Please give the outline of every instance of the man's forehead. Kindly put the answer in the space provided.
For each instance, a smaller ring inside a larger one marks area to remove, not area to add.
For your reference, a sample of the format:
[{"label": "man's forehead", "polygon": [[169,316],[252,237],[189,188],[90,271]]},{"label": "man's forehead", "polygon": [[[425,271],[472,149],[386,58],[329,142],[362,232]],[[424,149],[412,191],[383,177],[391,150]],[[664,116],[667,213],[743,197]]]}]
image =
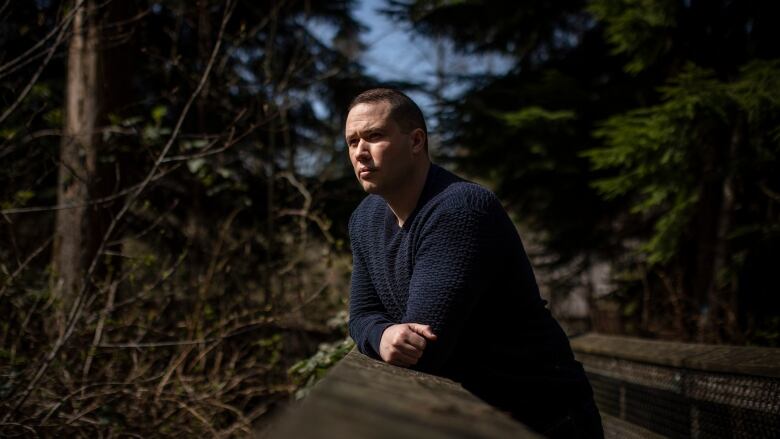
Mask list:
[{"label": "man's forehead", "polygon": [[351,109],[348,114],[346,122],[346,131],[363,130],[380,126],[388,122],[391,110],[390,104],[386,102],[378,102],[376,103],[360,103]]}]

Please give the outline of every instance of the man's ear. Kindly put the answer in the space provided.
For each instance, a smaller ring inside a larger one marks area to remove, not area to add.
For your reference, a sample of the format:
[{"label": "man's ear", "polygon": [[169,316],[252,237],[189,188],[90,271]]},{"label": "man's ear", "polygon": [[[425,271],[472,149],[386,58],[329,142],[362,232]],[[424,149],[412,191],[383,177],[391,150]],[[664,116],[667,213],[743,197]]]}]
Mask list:
[{"label": "man's ear", "polygon": [[412,143],[412,150],[415,154],[425,150],[425,146],[426,134],[421,128],[417,128],[412,131],[411,135]]}]

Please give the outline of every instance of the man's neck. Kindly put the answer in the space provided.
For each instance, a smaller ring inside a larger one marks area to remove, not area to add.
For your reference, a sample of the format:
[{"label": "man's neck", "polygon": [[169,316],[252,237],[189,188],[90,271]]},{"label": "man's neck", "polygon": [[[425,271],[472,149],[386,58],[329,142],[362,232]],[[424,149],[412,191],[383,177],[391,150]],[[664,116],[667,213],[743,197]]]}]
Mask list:
[{"label": "man's neck", "polygon": [[402,227],[405,222],[414,210],[418,202],[425,184],[428,172],[430,172],[431,162],[426,160],[426,164],[418,168],[409,180],[409,184],[399,190],[391,195],[383,196],[391,210],[396,216],[399,227]]}]

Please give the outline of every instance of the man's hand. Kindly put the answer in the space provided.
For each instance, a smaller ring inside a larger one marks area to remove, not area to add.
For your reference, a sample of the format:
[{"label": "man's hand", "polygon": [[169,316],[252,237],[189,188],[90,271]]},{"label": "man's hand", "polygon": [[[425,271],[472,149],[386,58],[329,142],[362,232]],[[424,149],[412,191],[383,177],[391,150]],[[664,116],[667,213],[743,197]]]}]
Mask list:
[{"label": "man's hand", "polygon": [[402,324],[397,324],[387,327],[382,335],[380,343],[380,356],[386,362],[397,366],[408,367],[416,364],[422,355],[428,340],[432,341],[436,341],[436,336],[432,331],[430,326],[416,323],[406,323]]}]

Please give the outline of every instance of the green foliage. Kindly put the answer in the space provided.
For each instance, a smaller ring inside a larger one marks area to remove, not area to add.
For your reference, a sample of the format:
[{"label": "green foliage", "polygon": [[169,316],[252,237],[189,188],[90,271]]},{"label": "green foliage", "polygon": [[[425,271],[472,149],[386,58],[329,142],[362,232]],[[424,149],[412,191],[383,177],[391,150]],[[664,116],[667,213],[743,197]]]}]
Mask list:
[{"label": "green foliage", "polygon": [[14,199],[16,206],[24,206],[28,201],[34,197],[34,192],[30,190],[21,190],[16,193]]},{"label": "green foliage", "polygon": [[650,67],[671,49],[672,43],[670,35],[677,26],[678,1],[674,0],[596,0],[589,3],[588,10],[599,20],[606,24],[606,39],[612,46],[612,53],[627,55],[629,60],[625,65],[626,71],[633,74],[639,73]]},{"label": "green foliage", "polygon": [[411,21],[418,33],[428,36],[446,36],[464,51],[479,53],[498,51],[522,57],[525,65],[535,63],[535,59],[567,47],[571,44],[568,38],[574,33],[586,16],[582,8],[584,0],[555,0],[524,2],[520,7],[516,1],[498,0],[461,0],[455,1],[433,0],[390,0],[389,14]]},{"label": "green foliage", "polygon": [[[318,350],[313,356],[299,361],[289,368],[287,373],[292,379],[298,388],[295,393],[296,399],[301,399],[307,395],[316,382],[326,374],[328,370],[341,360],[355,345],[350,336],[346,335],[344,339],[328,343],[322,343],[318,346]],[[341,310],[328,320],[327,326],[342,333],[347,333],[349,317],[347,310]]]},{"label": "green foliage", "polygon": [[167,107],[160,105],[153,107],[151,113],[152,119],[156,126],[160,126],[163,118],[167,115]]},{"label": "green foliage", "polygon": [[[708,137],[702,127],[729,125],[734,114],[746,114],[750,121],[767,120],[767,114],[777,114],[780,109],[776,75],[780,74],[777,61],[769,62],[750,63],[742,68],[740,78],[732,83],[717,80],[713,71],[690,64],[667,85],[659,88],[663,102],[654,106],[636,109],[607,119],[595,132],[596,137],[604,140],[604,146],[586,151],[582,154],[590,159],[595,170],[613,169],[618,171],[614,175],[596,180],[592,183],[607,199],[633,194],[630,212],[636,214],[658,213],[654,225],[655,231],[643,248],[650,264],[665,264],[676,255],[699,200],[699,186],[702,176],[699,164],[711,153],[707,148]],[[733,174],[740,162],[721,164],[723,174]],[[776,147],[760,155],[768,162],[777,162]],[[756,146],[761,150],[767,150],[767,145],[760,141]],[[769,117],[774,122],[778,119]]]},{"label": "green foliage", "polygon": [[780,58],[771,60],[754,60],[741,67],[739,77],[729,88],[729,95],[746,114],[749,122],[754,126],[765,128],[769,142],[754,142],[752,146],[758,149],[756,159],[762,163],[769,163],[776,160],[780,144],[780,119],[778,115],[780,108]]},{"label": "green foliage", "polygon": [[[452,144],[451,160],[464,172],[489,182],[523,225],[534,232],[548,265],[575,273],[594,261],[608,261],[614,273],[638,272],[632,279],[611,279],[625,297],[623,313],[651,316],[638,331],[675,330],[680,338],[692,337],[694,331],[708,331],[713,340],[740,342],[751,318],[767,323],[779,303],[763,285],[774,277],[768,260],[776,260],[780,242],[777,202],[780,198],[778,147],[780,136],[780,94],[779,2],[690,2],[674,0],[614,0],[531,2],[487,1],[447,2],[420,0],[396,3],[396,14],[412,23],[421,35],[448,36],[461,51],[482,53],[498,52],[515,60],[512,68],[497,77],[477,78],[440,113],[446,149]],[[702,309],[710,309],[711,329],[696,326]],[[549,287],[552,291],[569,291],[574,286],[558,284],[556,278]]]},{"label": "green foliage", "polygon": [[56,108],[44,114],[43,118],[44,118],[45,122],[49,124],[49,126],[58,128],[62,126],[63,122],[63,114],[62,109]]},{"label": "green foliage", "polygon": [[30,93],[31,97],[38,98],[48,99],[52,97],[52,88],[48,84],[42,83],[38,83],[40,84],[35,84],[32,88]]},{"label": "green foliage", "polygon": [[765,346],[780,347],[780,316],[776,316],[766,319],[768,320],[758,325],[753,336],[753,344],[761,346]]},{"label": "green foliage", "polygon": [[528,128],[532,128],[539,125],[547,123],[563,122],[573,120],[575,116],[574,112],[569,110],[550,111],[538,106],[528,106],[517,111],[501,113],[497,113],[496,116],[503,120],[508,126],[519,129]]},{"label": "green foliage", "polygon": [[349,337],[344,338],[346,339],[331,343],[324,343],[320,344],[317,352],[312,356],[296,363],[288,369],[288,373],[293,377],[293,381],[300,387],[295,393],[296,399],[301,399],[306,396],[316,382],[326,374],[328,370],[344,357],[355,346],[354,341]]},{"label": "green foliage", "polygon": [[6,140],[10,140],[14,138],[17,132],[15,129],[11,128],[4,128],[0,129],[0,137],[1,137]]}]

